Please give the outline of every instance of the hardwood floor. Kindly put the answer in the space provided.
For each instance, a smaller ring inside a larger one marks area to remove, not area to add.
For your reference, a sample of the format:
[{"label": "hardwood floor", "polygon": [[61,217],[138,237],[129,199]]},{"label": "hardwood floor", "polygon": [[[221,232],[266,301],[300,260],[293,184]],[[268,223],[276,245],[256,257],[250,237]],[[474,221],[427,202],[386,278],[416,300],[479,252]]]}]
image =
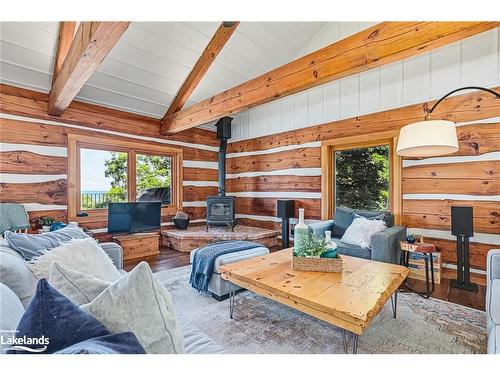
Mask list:
[{"label": "hardwood floor", "polygon": [[[446,271],[445,276],[447,278],[442,279],[440,284],[436,284],[436,288],[432,297],[469,307],[485,311],[485,303],[486,287],[483,285],[478,285],[478,292],[474,293],[450,287],[450,279],[454,274]],[[129,271],[135,267],[140,261],[147,261],[153,271],[156,272],[189,265],[189,253],[180,252],[166,247],[162,247],[159,254],[154,256],[126,261],[124,265],[125,270]],[[425,290],[425,281],[409,280],[408,285],[416,290]],[[276,247],[270,251],[276,251],[282,248]]]}]

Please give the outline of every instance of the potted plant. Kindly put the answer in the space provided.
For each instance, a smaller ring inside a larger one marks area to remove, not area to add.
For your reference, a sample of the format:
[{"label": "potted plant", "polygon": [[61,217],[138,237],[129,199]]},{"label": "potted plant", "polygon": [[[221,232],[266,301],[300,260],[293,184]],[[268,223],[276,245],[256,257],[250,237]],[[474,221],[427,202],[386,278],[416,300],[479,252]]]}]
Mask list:
[{"label": "potted plant", "polygon": [[297,249],[294,248],[292,260],[292,268],[295,270],[306,271],[329,272],[342,272],[342,260],[336,251],[332,253],[334,249],[330,245],[326,237],[319,237],[313,234],[303,237]]},{"label": "potted plant", "polygon": [[55,222],[55,219],[51,217],[43,216],[39,218],[38,223],[42,228],[42,232],[50,232],[51,225]]},{"label": "potted plant", "polygon": [[298,257],[319,258],[322,253],[326,251],[326,239],[323,237],[319,237],[313,234],[304,237],[297,250],[296,250],[294,255]]}]

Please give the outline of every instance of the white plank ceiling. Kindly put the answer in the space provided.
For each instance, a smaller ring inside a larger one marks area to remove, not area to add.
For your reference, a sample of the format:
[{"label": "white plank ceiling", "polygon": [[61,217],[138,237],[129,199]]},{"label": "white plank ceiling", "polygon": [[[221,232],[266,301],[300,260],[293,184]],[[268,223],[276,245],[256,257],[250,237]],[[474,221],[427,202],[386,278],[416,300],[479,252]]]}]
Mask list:
[{"label": "white plank ceiling", "polygon": [[[132,22],[128,29],[77,96],[77,100],[161,118],[181,85],[208,43],[220,22]],[[325,22],[243,22],[239,26],[195,91],[186,105],[195,103],[284,64],[304,53],[304,47],[310,43],[324,26]],[[58,31],[58,22],[2,22],[0,26],[0,82],[44,92],[50,91]]]}]

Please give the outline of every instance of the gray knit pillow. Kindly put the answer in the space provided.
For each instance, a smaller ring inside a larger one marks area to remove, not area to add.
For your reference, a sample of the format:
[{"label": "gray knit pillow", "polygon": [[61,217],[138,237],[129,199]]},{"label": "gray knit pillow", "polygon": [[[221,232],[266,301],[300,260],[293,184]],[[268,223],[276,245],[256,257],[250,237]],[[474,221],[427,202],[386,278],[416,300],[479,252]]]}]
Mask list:
[{"label": "gray knit pillow", "polygon": [[129,273],[110,285],[91,302],[80,307],[91,314],[109,329],[113,333],[132,331],[136,336],[147,353],[165,354],[178,353],[184,353],[183,335],[175,313],[170,294],[166,291],[153,274],[147,262],[142,262]]},{"label": "gray knit pillow", "polygon": [[53,262],[50,267],[48,282],[52,286],[69,299],[76,305],[82,305],[92,301],[105,289],[112,283],[110,282],[99,279],[78,271],[67,268],[57,262]]}]

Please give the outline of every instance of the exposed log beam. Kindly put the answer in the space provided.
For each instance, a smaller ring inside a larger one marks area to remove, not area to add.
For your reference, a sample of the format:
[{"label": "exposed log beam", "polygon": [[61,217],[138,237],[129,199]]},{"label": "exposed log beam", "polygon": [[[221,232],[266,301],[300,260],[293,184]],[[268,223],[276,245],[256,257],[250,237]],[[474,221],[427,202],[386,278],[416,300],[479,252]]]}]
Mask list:
[{"label": "exposed log beam", "polygon": [[57,47],[56,55],[54,63],[54,68],[53,73],[52,82],[54,82],[57,75],[60,70],[67,55],[73,40],[75,27],[76,27],[76,22],[59,22],[59,33]]},{"label": "exposed log beam", "polygon": [[383,22],[296,60],[249,81],[227,90],[181,111],[171,114],[164,119],[161,129],[162,134],[179,132],[228,115],[334,80],[419,54],[465,38],[499,26],[500,22]]},{"label": "exposed log beam", "polygon": [[224,23],[220,25],[190,73],[177,93],[176,96],[170,105],[164,117],[164,119],[170,115],[181,110],[192,93],[202,79],[217,56],[229,39],[239,24],[239,22]]},{"label": "exposed log beam", "polygon": [[80,90],[128,27],[129,22],[82,22],[77,31],[64,61],[54,80],[49,96],[48,109],[49,114],[55,116],[60,116],[68,106]]}]

